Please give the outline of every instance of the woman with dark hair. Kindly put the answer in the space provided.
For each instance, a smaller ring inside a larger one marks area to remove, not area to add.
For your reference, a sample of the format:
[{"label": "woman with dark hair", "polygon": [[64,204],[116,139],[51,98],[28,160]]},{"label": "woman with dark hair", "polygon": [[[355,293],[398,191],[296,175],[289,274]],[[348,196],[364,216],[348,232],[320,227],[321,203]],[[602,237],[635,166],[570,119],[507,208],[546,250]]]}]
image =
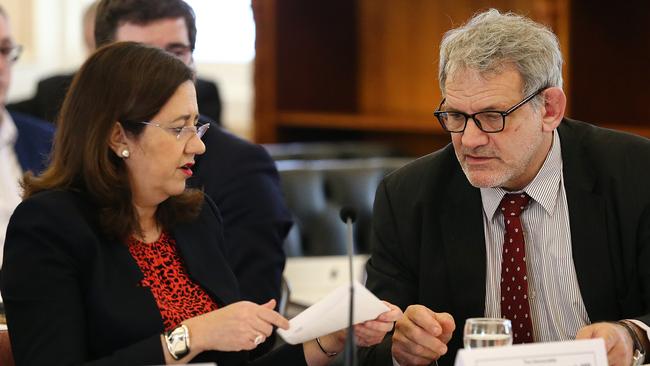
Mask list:
[{"label": "woman with dark hair", "polygon": [[[159,49],[128,42],[105,46],[92,55],[77,73],[62,107],[50,166],[40,177],[25,176],[25,199],[16,210],[8,227],[2,281],[2,289],[14,355],[18,365],[82,365],[170,364],[203,361],[217,362],[221,366],[247,364],[247,353],[272,333],[273,327],[288,328],[288,321],[274,311],[275,299],[261,305],[238,300],[237,282],[225,261],[220,217],[216,206],[198,190],[186,189],[185,180],[192,176],[193,158],[206,150],[201,138],[209,125],[199,123],[192,71],[183,62]],[[253,362],[257,364],[328,364],[331,353],[341,351],[346,333],[340,331],[297,346],[285,346]],[[402,312],[391,304],[391,310],[354,329],[361,345],[378,344]]]}]

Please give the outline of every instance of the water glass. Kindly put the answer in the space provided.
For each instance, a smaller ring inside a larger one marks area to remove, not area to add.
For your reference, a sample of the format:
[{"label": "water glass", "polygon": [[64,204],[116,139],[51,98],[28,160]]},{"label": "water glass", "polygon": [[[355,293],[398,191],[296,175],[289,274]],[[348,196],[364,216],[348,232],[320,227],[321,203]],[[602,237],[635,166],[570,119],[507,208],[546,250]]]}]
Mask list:
[{"label": "water glass", "polygon": [[464,328],[464,347],[468,349],[487,347],[504,346],[512,345],[513,339],[511,321],[507,319],[497,318],[471,318],[466,320]]}]

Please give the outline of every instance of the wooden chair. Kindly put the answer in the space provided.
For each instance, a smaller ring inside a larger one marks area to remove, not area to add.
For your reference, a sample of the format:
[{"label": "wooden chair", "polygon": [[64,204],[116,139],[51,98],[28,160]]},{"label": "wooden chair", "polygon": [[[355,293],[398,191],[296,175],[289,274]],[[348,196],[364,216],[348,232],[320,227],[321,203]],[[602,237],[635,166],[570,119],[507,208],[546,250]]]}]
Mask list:
[{"label": "wooden chair", "polygon": [[15,365],[11,348],[9,334],[7,330],[0,330],[0,365],[7,366],[13,366]]}]

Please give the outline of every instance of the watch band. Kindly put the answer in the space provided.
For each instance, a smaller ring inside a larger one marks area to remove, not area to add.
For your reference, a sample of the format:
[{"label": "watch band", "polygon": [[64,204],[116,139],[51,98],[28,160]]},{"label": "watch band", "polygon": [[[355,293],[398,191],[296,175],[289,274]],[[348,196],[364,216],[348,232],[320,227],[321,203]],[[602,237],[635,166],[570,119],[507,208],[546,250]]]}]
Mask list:
[{"label": "watch band", "polygon": [[626,320],[621,320],[616,323],[624,327],[629,334],[633,341],[633,354],[631,366],[639,366],[643,364],[645,360],[645,356],[646,352],[643,348],[643,346],[636,331],[634,329]]},{"label": "watch band", "polygon": [[187,355],[190,351],[190,343],[189,330],[187,326],[182,324],[175,328],[170,331],[164,333],[164,337],[166,342],[167,348],[170,354],[174,360],[178,360],[182,358]]}]

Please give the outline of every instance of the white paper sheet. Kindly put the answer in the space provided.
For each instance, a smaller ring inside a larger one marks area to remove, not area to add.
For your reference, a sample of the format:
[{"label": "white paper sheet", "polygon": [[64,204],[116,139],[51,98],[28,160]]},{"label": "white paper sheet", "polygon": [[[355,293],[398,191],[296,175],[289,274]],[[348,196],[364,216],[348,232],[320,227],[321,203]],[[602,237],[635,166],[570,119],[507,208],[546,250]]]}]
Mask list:
[{"label": "white paper sheet", "polygon": [[558,342],[523,344],[510,346],[459,350],[455,362],[455,366],[526,366],[530,365],[539,366],[608,366],[607,358],[603,339],[591,339],[587,340],[581,340]]},{"label": "white paper sheet", "polygon": [[[288,344],[298,344],[336,331],[347,327],[349,319],[349,298],[350,288],[349,283],[338,287],[322,299],[290,320],[290,326],[288,330],[278,329],[278,333]],[[354,306],[353,323],[357,324],[374,318],[390,309],[373,294],[362,285],[355,281],[354,286]]]}]

